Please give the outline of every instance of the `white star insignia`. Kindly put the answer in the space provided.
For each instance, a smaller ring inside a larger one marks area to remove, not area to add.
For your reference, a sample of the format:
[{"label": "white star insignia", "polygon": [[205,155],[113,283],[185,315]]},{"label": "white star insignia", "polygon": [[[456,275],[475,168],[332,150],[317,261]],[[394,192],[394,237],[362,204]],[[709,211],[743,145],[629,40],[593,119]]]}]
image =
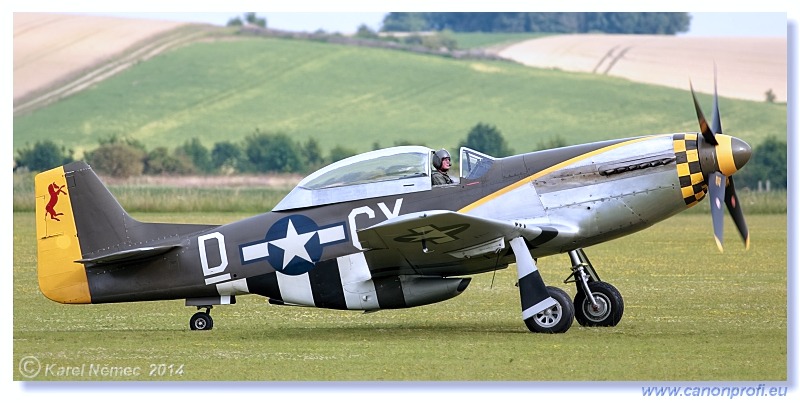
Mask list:
[{"label": "white star insignia", "polygon": [[284,252],[283,263],[282,268],[286,268],[294,257],[299,257],[309,262],[313,262],[305,247],[306,243],[316,234],[316,231],[306,233],[298,234],[290,218],[288,222],[286,235],[284,238],[271,241],[269,243],[281,248]]}]

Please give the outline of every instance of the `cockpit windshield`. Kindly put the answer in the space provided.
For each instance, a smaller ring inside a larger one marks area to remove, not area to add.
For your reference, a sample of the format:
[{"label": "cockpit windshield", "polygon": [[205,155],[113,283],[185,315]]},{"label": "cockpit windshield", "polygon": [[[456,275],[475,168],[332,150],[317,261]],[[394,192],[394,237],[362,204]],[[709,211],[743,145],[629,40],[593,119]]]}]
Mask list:
[{"label": "cockpit windshield", "polygon": [[272,211],[277,211],[376,197],[421,191],[431,189],[430,166],[431,149],[420,146],[400,146],[368,152],[342,160],[320,169],[300,182]]},{"label": "cockpit windshield", "polygon": [[466,180],[473,180],[482,177],[491,167],[494,163],[495,159],[492,157],[487,155],[465,147],[460,148],[460,176]]}]

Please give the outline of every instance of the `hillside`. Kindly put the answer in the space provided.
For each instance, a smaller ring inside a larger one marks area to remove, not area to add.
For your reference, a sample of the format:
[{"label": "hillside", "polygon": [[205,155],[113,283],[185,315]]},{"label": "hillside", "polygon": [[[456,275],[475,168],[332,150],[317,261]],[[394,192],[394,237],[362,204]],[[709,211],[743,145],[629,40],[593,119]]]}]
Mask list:
[{"label": "hillside", "polygon": [[122,19],[118,18],[42,13],[14,13],[14,103],[32,93],[54,85],[93,66],[107,62],[129,48],[178,27],[184,24],[172,22]]},{"label": "hillside", "polygon": [[643,35],[595,35],[558,35],[523,41],[505,47],[498,51],[499,55],[533,67],[548,68],[621,77],[635,81],[685,89],[690,77],[697,91],[713,93],[713,67],[716,63],[720,82],[719,92],[722,96],[759,101],[764,101],[766,90],[772,90],[778,102],[787,102],[787,38],[771,37],[710,38]]},{"label": "hillside", "polygon": [[[460,60],[388,50],[345,46],[305,41],[238,37],[234,40],[206,40],[180,47],[133,66],[73,96],[14,119],[14,148],[49,138],[79,152],[96,147],[98,140],[115,134],[141,139],[149,148],[159,146],[174,147],[195,136],[209,146],[221,140],[239,141],[255,131],[282,131],[302,141],[314,136],[326,150],[340,144],[359,152],[371,149],[374,143],[388,147],[396,141],[410,141],[434,147],[454,147],[478,121],[496,125],[517,152],[533,149],[537,143],[558,136],[571,143],[655,133],[698,130],[689,91],[641,84],[615,77],[530,68],[515,63]],[[782,136],[786,131],[786,107],[782,104],[723,99],[721,107],[726,130],[755,144],[769,134]],[[732,82],[720,72],[720,87]],[[710,108],[710,96],[700,96],[702,102]]]},{"label": "hillside", "polygon": [[210,26],[161,21],[44,13],[14,13],[14,115],[24,114],[79,92],[140,62],[145,61],[165,51],[203,37]]}]

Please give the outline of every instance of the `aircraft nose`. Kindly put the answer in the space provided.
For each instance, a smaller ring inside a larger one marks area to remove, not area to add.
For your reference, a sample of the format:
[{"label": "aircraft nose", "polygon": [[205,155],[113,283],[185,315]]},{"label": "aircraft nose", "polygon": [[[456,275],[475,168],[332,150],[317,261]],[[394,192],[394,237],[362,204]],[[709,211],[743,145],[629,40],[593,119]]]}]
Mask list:
[{"label": "aircraft nose", "polygon": [[726,176],[731,176],[745,165],[749,160],[751,156],[751,148],[747,143],[740,139],[722,134],[718,134],[716,137],[720,144],[716,146],[716,152],[719,171]]},{"label": "aircraft nose", "polygon": [[731,140],[731,151],[733,158],[734,164],[737,170],[741,169],[749,160],[752,152],[751,147],[747,143],[740,139],[733,137]]}]

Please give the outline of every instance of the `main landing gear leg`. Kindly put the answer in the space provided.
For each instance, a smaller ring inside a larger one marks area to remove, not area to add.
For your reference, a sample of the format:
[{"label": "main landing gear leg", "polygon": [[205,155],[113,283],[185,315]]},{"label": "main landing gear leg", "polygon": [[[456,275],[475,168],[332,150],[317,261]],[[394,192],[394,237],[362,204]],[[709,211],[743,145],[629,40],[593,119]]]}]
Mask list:
[{"label": "main landing gear leg", "polygon": [[213,320],[210,315],[210,311],[213,306],[211,305],[206,305],[204,306],[198,306],[197,308],[198,310],[205,309],[205,312],[198,312],[193,315],[190,320],[190,330],[211,330],[213,327]]},{"label": "main landing gear leg", "polygon": [[571,326],[574,316],[574,310],[568,295],[563,291],[556,287],[545,286],[534,260],[523,238],[518,237],[511,240],[510,244],[516,256],[523,321],[531,332],[544,333],[562,333],[567,331]]},{"label": "main landing gear leg", "polygon": [[577,293],[574,299],[575,318],[581,326],[616,326],[622,318],[624,307],[623,298],[617,289],[609,283],[602,282],[582,248],[568,252],[572,265],[572,273],[564,283],[570,282],[570,278],[575,277],[572,281],[576,282]]}]

